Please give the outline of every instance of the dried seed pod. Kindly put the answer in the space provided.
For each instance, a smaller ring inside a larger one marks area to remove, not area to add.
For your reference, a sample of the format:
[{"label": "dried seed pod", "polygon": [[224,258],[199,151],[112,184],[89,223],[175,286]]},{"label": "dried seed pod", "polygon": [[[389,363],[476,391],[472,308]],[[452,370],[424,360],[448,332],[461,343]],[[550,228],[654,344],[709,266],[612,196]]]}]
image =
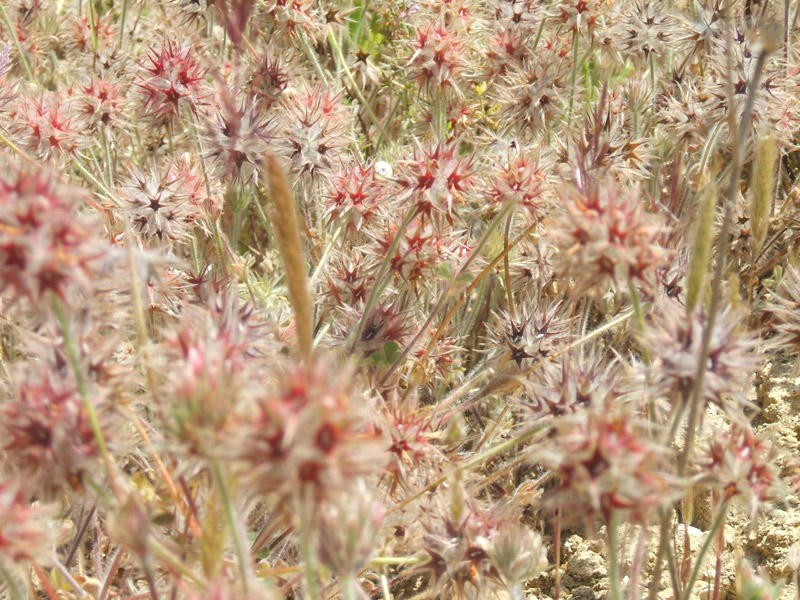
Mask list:
[{"label": "dried seed pod", "polygon": [[755,257],[758,254],[765,240],[769,224],[769,220],[776,179],[776,169],[778,161],[778,150],[775,138],[771,132],[759,137],[757,143],[754,163],[752,169],[750,191],[750,225],[752,250]]},{"label": "dried seed pod", "polygon": [[[273,209],[270,213],[278,245],[285,268],[290,302],[295,318],[297,341],[301,355],[308,360],[311,356],[313,339],[312,318],[312,308],[306,278],[307,263],[304,257],[295,204],[285,174],[276,157],[268,155],[264,162],[269,184],[268,196],[271,200]],[[259,199],[263,202],[267,195],[266,190],[259,186],[258,191]]]},{"label": "dried seed pod", "polygon": [[701,190],[697,203],[698,207],[697,223],[687,286],[686,306],[687,314],[691,314],[697,302],[704,292],[708,278],[714,234],[714,221],[718,191],[716,184],[712,181]]}]

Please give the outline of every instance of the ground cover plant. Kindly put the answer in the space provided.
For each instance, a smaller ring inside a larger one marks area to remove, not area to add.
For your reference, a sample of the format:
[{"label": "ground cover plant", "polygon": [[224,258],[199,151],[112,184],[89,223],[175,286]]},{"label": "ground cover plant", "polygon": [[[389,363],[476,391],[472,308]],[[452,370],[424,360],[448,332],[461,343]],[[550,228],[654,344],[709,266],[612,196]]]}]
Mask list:
[{"label": "ground cover plant", "polygon": [[[795,593],[800,559],[797,489],[800,485],[800,424],[793,395],[800,348],[800,153],[800,3],[784,0],[359,0],[4,0],[0,10],[0,597],[50,599],[496,598],[767,599]],[[762,535],[765,519],[792,521],[794,529]]]}]

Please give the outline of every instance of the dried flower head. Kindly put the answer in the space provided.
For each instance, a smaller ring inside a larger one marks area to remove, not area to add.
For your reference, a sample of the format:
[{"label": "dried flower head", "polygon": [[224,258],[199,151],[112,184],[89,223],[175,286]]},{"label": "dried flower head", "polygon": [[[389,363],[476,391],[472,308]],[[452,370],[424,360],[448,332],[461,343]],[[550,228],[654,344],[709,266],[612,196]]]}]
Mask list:
[{"label": "dried flower head", "polygon": [[61,92],[42,92],[36,97],[21,96],[17,99],[15,111],[10,115],[13,131],[26,147],[44,160],[74,153],[86,140],[82,135],[84,126],[78,119],[72,105],[72,99],[67,97]]},{"label": "dried flower head", "polygon": [[337,372],[326,362],[318,361],[314,364],[296,366],[278,374],[278,381],[243,409],[241,428],[232,440],[239,464],[245,467],[246,477],[255,492],[261,494],[278,493],[283,496],[325,498],[349,487],[354,478],[379,472],[388,457],[381,449],[382,444],[376,430],[371,424],[369,405],[347,372]]},{"label": "dried flower head", "polygon": [[[680,402],[685,401],[694,387],[704,331],[708,318],[705,310],[700,306],[687,317],[685,310],[675,301],[666,298],[654,313],[653,321],[645,328],[644,343],[653,357],[653,392],[657,397]],[[758,364],[758,342],[753,336],[743,329],[742,320],[734,309],[727,305],[718,314],[710,341],[708,358],[703,384],[702,397],[704,401],[720,405],[733,419],[742,419],[741,410],[748,405],[746,394],[752,376]]]},{"label": "dried flower head", "polygon": [[186,238],[196,215],[185,191],[180,173],[170,167],[163,169],[153,166],[148,174],[136,167],[131,173],[128,181],[122,190],[122,196],[129,206],[130,218],[135,230],[149,243],[168,243]]},{"label": "dried flower head", "polygon": [[92,239],[92,235],[100,233],[99,225],[87,215],[77,215],[77,209],[82,193],[59,182],[52,173],[42,170],[32,171],[13,167],[4,175],[0,175],[0,291],[10,289],[15,298],[25,297],[37,304],[48,290],[66,301],[68,289],[75,287],[89,289],[92,261],[102,253],[102,246]]},{"label": "dried flower head", "polygon": [[322,85],[313,87],[303,84],[299,90],[285,90],[282,95],[280,105],[283,112],[282,150],[287,159],[291,171],[296,177],[307,173],[313,177],[329,177],[344,164],[345,148],[350,142],[350,124],[351,108],[342,103],[343,90],[333,91]]},{"label": "dried flower head", "polygon": [[399,162],[395,179],[402,189],[401,200],[417,207],[418,211],[430,218],[434,217],[437,222],[442,215],[451,221],[458,205],[465,202],[464,194],[474,186],[473,162],[471,158],[461,156],[459,143],[455,140],[446,143],[419,145],[408,159]]},{"label": "dried flower head", "polygon": [[31,365],[26,372],[20,372],[13,395],[0,403],[0,446],[3,450],[7,466],[24,475],[48,496],[57,494],[66,489],[83,490],[83,478],[101,472],[99,451],[84,403],[78,392],[74,381],[51,374],[44,365]]},{"label": "dried flower head", "polygon": [[376,218],[380,213],[389,199],[390,185],[378,175],[374,164],[365,165],[355,164],[345,168],[341,173],[337,173],[332,179],[331,191],[327,198],[328,212],[334,220],[345,219],[348,229],[359,231],[363,228],[368,228],[375,225]]},{"label": "dried flower head", "polygon": [[450,88],[461,94],[457,84],[459,71],[464,67],[463,55],[463,43],[454,29],[441,22],[428,24],[416,29],[413,51],[407,63],[409,78],[417,81],[420,89],[433,96]]},{"label": "dried flower head", "polygon": [[319,505],[315,507],[313,519],[314,527],[318,537],[318,554],[320,562],[338,576],[344,578],[355,575],[364,566],[375,550],[377,539],[377,533],[383,518],[383,511],[364,480],[355,480],[347,489],[334,494]]},{"label": "dried flower head", "polygon": [[552,234],[553,241],[560,251],[556,258],[555,270],[559,275],[572,281],[571,295],[576,298],[588,292],[604,295],[610,282],[624,291],[633,280],[644,281],[653,270],[665,262],[667,254],[657,240],[663,228],[655,217],[645,212],[642,200],[637,190],[621,190],[611,181],[593,184],[586,189],[571,188],[566,197],[566,211],[556,219]]},{"label": "dried flower head", "polygon": [[545,204],[544,195],[546,183],[544,172],[539,168],[536,160],[522,152],[510,151],[507,159],[494,174],[490,181],[487,196],[490,203],[486,210],[493,212],[500,206],[510,203],[522,207],[535,218],[540,216],[544,212]]},{"label": "dried flower head", "polygon": [[264,115],[264,111],[254,103],[250,97],[237,101],[235,92],[224,87],[217,94],[220,106],[209,116],[206,128],[211,149],[210,153],[219,163],[225,175],[234,179],[249,182],[257,172],[258,162],[268,149],[267,142],[276,136],[275,125]]},{"label": "dried flower head", "polygon": [[137,85],[143,100],[143,113],[151,118],[158,124],[179,119],[181,108],[188,108],[195,113],[197,105],[205,95],[205,73],[193,56],[191,47],[178,45],[170,38],[166,38],[159,51],[152,47],[148,56],[149,63],[140,63],[141,71]]},{"label": "dried flower head", "polygon": [[25,487],[21,478],[13,478],[0,482],[0,563],[6,568],[22,561],[31,561],[43,565],[49,564],[53,556],[53,546],[55,542],[55,533],[51,520],[58,508],[54,505],[32,505],[28,502],[29,492]]},{"label": "dried flower head", "polygon": [[720,500],[726,500],[736,497],[742,497],[748,500],[752,518],[756,516],[760,505],[764,502],[778,498],[781,487],[780,469],[776,463],[777,450],[770,441],[756,434],[749,425],[741,425],[734,424],[729,432],[720,432],[712,435],[707,447],[699,460],[700,474],[706,482],[718,491]]},{"label": "dried flower head", "polygon": [[601,518],[607,525],[614,511],[627,512],[633,520],[645,524],[655,517],[658,509],[667,506],[679,492],[668,452],[655,444],[647,425],[625,409],[599,405],[561,418],[557,423],[549,445],[544,454],[544,464],[559,476],[559,483],[551,498],[552,502],[568,509],[565,514],[580,514],[588,519]]}]

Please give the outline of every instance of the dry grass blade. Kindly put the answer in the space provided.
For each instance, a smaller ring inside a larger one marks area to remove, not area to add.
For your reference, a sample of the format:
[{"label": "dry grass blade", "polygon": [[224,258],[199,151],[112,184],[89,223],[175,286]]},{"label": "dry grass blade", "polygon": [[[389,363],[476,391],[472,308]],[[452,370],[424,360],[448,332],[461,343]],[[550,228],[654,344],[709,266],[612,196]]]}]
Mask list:
[{"label": "dry grass blade", "polygon": [[[269,187],[268,197],[271,201],[272,208],[270,216],[275,232],[279,249],[285,269],[290,303],[294,314],[297,342],[300,353],[307,361],[311,357],[313,336],[311,299],[309,294],[306,277],[307,266],[303,251],[295,204],[286,176],[276,157],[269,155],[264,161]],[[267,196],[266,191],[259,186],[259,199],[263,202]]]}]

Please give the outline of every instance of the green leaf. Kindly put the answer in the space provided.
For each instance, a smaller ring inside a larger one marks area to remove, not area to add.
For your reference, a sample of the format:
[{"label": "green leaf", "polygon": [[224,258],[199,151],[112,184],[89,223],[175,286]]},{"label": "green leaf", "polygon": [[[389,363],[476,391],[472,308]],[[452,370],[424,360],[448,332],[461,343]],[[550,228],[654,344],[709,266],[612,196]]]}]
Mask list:
[{"label": "green leaf", "polygon": [[393,341],[389,341],[384,344],[383,348],[383,352],[387,362],[387,364],[393,364],[401,354],[398,342]]}]

